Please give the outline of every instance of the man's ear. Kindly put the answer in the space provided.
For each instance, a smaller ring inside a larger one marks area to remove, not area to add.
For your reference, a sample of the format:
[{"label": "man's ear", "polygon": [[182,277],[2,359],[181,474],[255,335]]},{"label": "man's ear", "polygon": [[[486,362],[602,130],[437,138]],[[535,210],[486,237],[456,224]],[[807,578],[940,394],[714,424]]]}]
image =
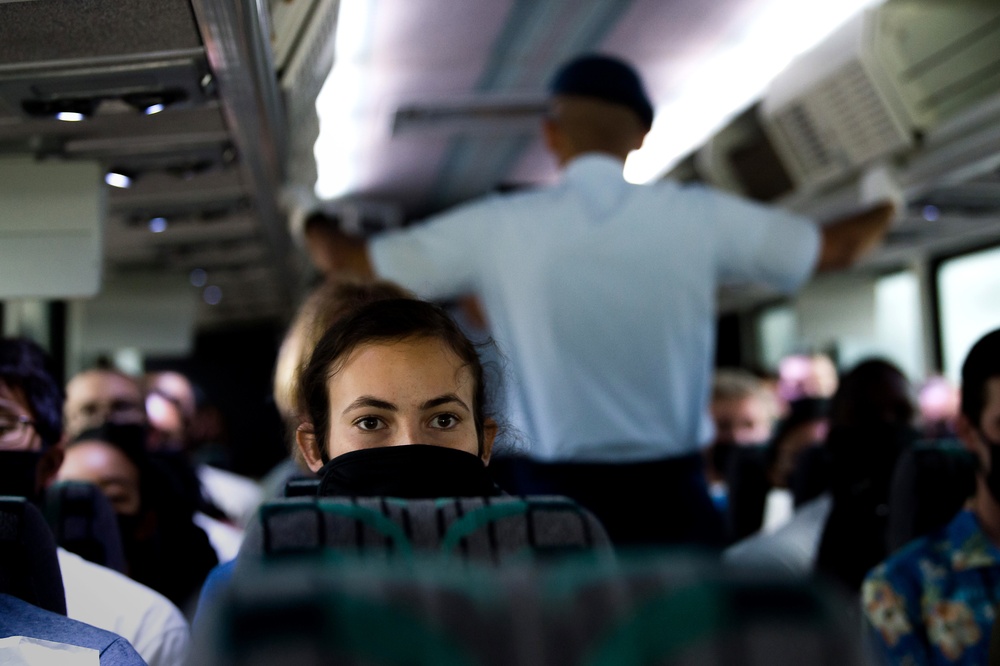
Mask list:
[{"label": "man's ear", "polygon": [[494,441],[498,432],[498,425],[494,419],[486,419],[483,426],[483,441],[481,454],[480,456],[486,466],[488,465],[491,457]]},{"label": "man's ear", "polygon": [[990,463],[988,450],[983,443],[976,428],[965,414],[960,413],[955,421],[956,435],[966,449],[976,455],[984,466],[983,469],[987,469]]},{"label": "man's ear", "polygon": [[957,418],[955,424],[956,436],[969,451],[978,452],[980,445],[978,434],[974,426],[964,414],[960,413]]},{"label": "man's ear", "polygon": [[542,127],[544,142],[549,152],[553,155],[560,166],[566,162],[568,153],[567,138],[565,134],[556,121],[550,118],[543,119]]},{"label": "man's ear", "polygon": [[310,423],[302,423],[296,430],[296,442],[304,460],[311,471],[318,472],[324,463],[320,454],[318,443],[316,439],[313,425]]}]

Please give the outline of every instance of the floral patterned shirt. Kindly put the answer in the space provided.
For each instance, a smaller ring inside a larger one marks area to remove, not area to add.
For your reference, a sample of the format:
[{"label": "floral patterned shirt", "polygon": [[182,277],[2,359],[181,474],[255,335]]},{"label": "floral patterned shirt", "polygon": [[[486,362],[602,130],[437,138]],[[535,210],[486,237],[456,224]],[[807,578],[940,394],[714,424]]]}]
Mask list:
[{"label": "floral patterned shirt", "polygon": [[1000,595],[1000,551],[982,531],[973,512],[962,510],[945,526],[909,544],[870,572],[863,583],[862,594],[863,612],[885,663],[912,666],[939,664],[987,664],[991,631]]}]

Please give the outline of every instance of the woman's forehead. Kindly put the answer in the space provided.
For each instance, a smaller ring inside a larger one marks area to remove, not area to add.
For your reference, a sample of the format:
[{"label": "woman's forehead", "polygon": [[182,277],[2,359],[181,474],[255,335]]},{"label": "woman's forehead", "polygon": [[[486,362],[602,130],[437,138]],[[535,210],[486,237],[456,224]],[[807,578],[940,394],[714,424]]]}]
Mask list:
[{"label": "woman's forehead", "polygon": [[468,366],[444,340],[423,337],[400,340],[366,342],[353,349],[342,362],[336,364],[329,376],[331,386],[336,383],[366,384],[384,382],[417,386],[421,384],[450,385],[454,388],[463,388],[471,383],[472,374]]}]

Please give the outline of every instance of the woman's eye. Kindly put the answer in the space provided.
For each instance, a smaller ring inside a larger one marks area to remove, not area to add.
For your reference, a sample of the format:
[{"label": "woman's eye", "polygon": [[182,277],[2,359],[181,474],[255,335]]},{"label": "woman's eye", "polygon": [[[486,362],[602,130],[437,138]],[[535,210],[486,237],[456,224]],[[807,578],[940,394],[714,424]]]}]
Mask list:
[{"label": "woman's eye", "polygon": [[436,428],[447,429],[455,427],[459,423],[459,419],[455,415],[449,414],[436,415],[432,420],[432,426]]},{"label": "woman's eye", "polygon": [[378,430],[382,425],[381,420],[376,417],[364,417],[355,421],[355,425],[362,430],[369,431]]}]

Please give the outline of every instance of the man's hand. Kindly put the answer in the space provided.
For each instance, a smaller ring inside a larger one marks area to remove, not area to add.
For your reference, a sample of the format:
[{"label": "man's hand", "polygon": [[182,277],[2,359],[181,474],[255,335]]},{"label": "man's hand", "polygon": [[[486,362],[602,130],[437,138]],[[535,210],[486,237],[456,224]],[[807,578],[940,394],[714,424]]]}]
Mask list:
[{"label": "man's hand", "polygon": [[368,255],[365,241],[348,235],[339,230],[333,221],[315,216],[306,221],[304,228],[305,246],[313,264],[322,274],[346,273],[365,278],[373,278],[374,274]]},{"label": "man's hand", "polygon": [[888,166],[877,164],[865,171],[859,181],[859,200],[863,208],[860,212],[838,219],[823,226],[821,252],[816,268],[817,272],[848,268],[879,245],[888,231],[902,216],[907,206],[902,190]]}]

